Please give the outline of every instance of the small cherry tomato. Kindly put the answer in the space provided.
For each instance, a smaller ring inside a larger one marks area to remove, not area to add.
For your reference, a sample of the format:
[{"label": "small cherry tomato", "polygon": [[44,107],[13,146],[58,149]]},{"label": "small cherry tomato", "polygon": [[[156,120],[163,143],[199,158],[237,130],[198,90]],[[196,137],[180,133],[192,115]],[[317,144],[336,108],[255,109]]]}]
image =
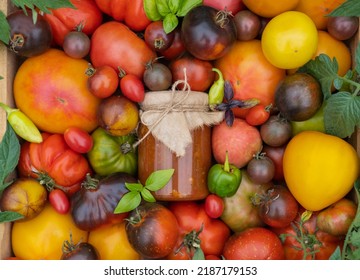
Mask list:
[{"label": "small cherry tomato", "polygon": [[218,196],[214,194],[210,194],[206,197],[205,202],[205,206],[204,204],[206,214],[210,217],[213,218],[218,218],[222,215],[224,208],[224,203],[221,197]]},{"label": "small cherry tomato", "polygon": [[54,189],[49,192],[49,201],[52,206],[56,212],[57,212],[60,214],[67,214],[69,211],[70,207],[70,203],[69,199],[65,193],[65,192],[59,189]]},{"label": "small cherry tomato", "polygon": [[63,45],[63,49],[65,53],[71,57],[76,58],[83,58],[89,54],[90,48],[90,40],[89,36],[80,30],[76,30],[69,32],[64,38]]},{"label": "small cherry tomato", "polygon": [[81,128],[77,127],[69,127],[64,133],[64,138],[67,145],[74,151],[80,153],[86,153],[90,151],[92,149],[93,145],[93,140],[91,136],[88,132]]},{"label": "small cherry tomato", "polygon": [[89,76],[88,81],[88,88],[91,93],[96,96],[100,98],[106,98],[110,96],[115,92],[118,87],[119,82],[119,78],[117,73],[114,68],[107,65],[103,65],[96,68],[94,68],[91,65],[85,73]]},{"label": "small cherry tomato", "polygon": [[270,115],[270,112],[272,105],[267,105],[259,104],[249,109],[245,117],[246,122],[251,125],[256,126],[260,125],[264,123],[269,119]]},{"label": "small cherry tomato", "polygon": [[120,81],[119,83],[120,89],[123,95],[129,99],[134,102],[141,102],[144,100],[145,94],[145,90],[144,85],[141,79],[137,76],[133,74],[124,74],[121,78],[121,74],[120,76]]}]

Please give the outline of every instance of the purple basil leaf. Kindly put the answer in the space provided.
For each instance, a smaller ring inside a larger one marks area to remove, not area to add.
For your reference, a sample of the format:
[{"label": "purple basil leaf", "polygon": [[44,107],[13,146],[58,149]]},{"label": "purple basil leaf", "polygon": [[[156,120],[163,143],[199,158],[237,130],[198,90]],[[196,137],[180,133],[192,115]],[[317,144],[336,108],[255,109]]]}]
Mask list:
[{"label": "purple basil leaf", "polygon": [[226,80],[224,84],[224,96],[227,101],[230,101],[234,96],[233,88],[231,83],[229,82],[231,81]]},{"label": "purple basil leaf", "polygon": [[234,119],[234,114],[232,110],[227,110],[225,113],[225,121],[227,125],[227,126],[231,127],[233,125]]}]

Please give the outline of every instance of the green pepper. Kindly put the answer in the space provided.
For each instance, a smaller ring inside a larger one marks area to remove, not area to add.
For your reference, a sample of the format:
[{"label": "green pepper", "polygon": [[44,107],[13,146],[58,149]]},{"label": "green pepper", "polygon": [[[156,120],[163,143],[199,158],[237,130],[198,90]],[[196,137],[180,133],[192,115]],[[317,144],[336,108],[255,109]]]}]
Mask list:
[{"label": "green pepper", "polygon": [[4,109],[6,111],[7,115],[7,119],[9,123],[17,135],[25,140],[29,142],[37,143],[41,143],[43,141],[42,136],[39,130],[30,118],[21,111],[19,109],[15,109],[11,108],[3,103],[0,102],[0,107]]},{"label": "green pepper", "polygon": [[212,68],[212,71],[216,72],[218,74],[218,78],[212,85],[209,90],[208,97],[208,102],[211,110],[214,110],[215,106],[223,102],[224,96],[225,80],[224,82],[223,76],[220,70],[216,68]]},{"label": "green pepper", "polygon": [[137,150],[133,146],[136,140],[136,135],[131,133],[123,136],[113,136],[107,133],[105,129],[98,127],[91,135],[93,139],[93,147],[87,154],[91,166],[96,173],[103,176],[118,172],[124,172],[135,176],[137,173],[137,165],[138,161],[137,156]]},{"label": "green pepper", "polygon": [[209,169],[207,180],[209,192],[213,193],[221,197],[230,197],[234,195],[238,189],[240,185],[242,177],[241,170],[235,166],[229,163],[228,154],[226,151],[226,156],[224,164],[215,164]]}]

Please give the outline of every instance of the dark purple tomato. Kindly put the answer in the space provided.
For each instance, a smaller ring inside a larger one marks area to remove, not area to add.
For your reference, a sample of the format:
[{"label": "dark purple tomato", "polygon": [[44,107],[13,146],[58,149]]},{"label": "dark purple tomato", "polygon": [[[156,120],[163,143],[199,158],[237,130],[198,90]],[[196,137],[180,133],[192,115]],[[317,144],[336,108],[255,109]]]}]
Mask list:
[{"label": "dark purple tomato", "polygon": [[172,73],[169,67],[162,63],[158,62],[150,62],[150,63],[146,65],[146,68],[143,75],[143,81],[145,85],[148,89],[152,91],[155,91],[168,90],[172,83]]},{"label": "dark purple tomato", "polygon": [[265,194],[262,194],[257,197],[258,201],[257,202],[258,212],[259,216],[264,223],[272,227],[279,228],[285,227],[289,225],[296,217],[298,212],[299,204],[288,189],[284,186],[280,185],[275,185],[267,190]]},{"label": "dark purple tomato", "polygon": [[86,242],[82,242],[75,244],[74,244],[70,241],[71,242],[68,241],[64,242],[63,250],[63,253],[61,257],[61,260],[99,260],[100,258],[99,254],[96,248],[91,244]]},{"label": "dark purple tomato", "polygon": [[256,155],[251,159],[247,165],[246,169],[250,179],[255,183],[258,184],[264,184],[268,183],[274,178],[275,170],[275,165],[271,159],[262,153]]},{"label": "dark purple tomato", "polygon": [[359,18],[354,16],[351,17],[347,16],[340,16],[338,17],[329,17],[328,19],[327,26],[327,30],[330,35],[339,40],[347,40],[354,36],[357,31],[359,27]]},{"label": "dark purple tomato", "polygon": [[221,11],[209,6],[197,6],[188,12],[183,19],[181,29],[182,33],[181,33],[185,48],[190,53],[198,59],[207,60],[215,60],[225,55],[230,49],[233,44],[236,40],[236,28],[233,19],[227,11]]},{"label": "dark purple tomato", "polygon": [[76,58],[83,58],[89,54],[90,48],[90,39],[88,35],[81,31],[71,31],[65,36],[63,44],[63,49],[65,53],[71,57]]},{"label": "dark purple tomato", "polygon": [[154,21],[149,24],[145,29],[144,34],[144,40],[149,47],[153,50],[157,52],[165,51],[166,49],[170,47],[173,41],[175,36],[175,32],[166,33],[163,27],[163,22],[164,21],[160,20],[158,21]]},{"label": "dark purple tomato", "polygon": [[260,126],[260,134],[262,139],[264,143],[270,146],[277,147],[281,146],[285,144],[289,141],[292,136],[292,128],[290,122],[286,119],[278,115],[272,115],[265,123]]},{"label": "dark purple tomato", "polygon": [[261,23],[260,17],[254,13],[249,10],[240,10],[234,17],[234,22],[236,27],[237,33],[237,40],[242,41],[246,41],[254,39],[259,35],[262,26]]},{"label": "dark purple tomato", "polygon": [[52,33],[51,28],[48,22],[44,19],[42,15],[38,14],[37,16],[36,23],[34,23],[33,18],[32,11],[27,11],[27,16],[21,9],[7,15],[7,20],[9,24],[10,28],[10,41],[8,47],[11,51],[15,52],[18,56],[30,57],[41,54],[48,50],[50,48],[52,41]]}]

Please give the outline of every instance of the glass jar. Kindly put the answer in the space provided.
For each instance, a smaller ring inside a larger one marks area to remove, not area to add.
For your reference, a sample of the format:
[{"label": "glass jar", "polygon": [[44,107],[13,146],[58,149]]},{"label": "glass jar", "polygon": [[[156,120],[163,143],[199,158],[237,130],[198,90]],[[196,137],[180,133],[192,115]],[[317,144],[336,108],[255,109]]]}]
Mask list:
[{"label": "glass jar", "polygon": [[[138,147],[138,177],[141,183],[144,184],[149,175],[154,171],[164,169],[168,169],[172,168],[175,170],[171,179],[167,185],[153,194],[157,200],[164,201],[199,200],[203,199],[208,195],[207,180],[207,174],[212,164],[211,151],[211,127],[205,126],[191,131],[192,143],[186,147],[185,155],[181,156],[177,156],[165,145],[156,139],[150,134],[144,138]],[[145,125],[140,124],[138,132],[140,139],[148,130]]]}]

